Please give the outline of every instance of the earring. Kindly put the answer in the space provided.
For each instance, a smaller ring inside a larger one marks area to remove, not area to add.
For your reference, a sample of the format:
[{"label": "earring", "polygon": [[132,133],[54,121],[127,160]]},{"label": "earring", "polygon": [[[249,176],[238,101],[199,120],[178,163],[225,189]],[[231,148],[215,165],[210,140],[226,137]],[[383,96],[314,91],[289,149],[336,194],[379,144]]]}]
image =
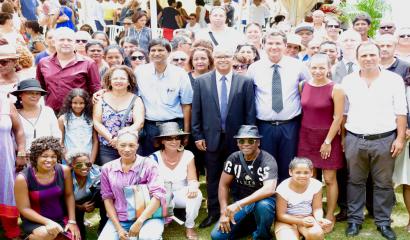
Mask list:
[{"label": "earring", "polygon": [[185,151],[184,150],[184,146],[181,144],[177,150],[179,152]]}]

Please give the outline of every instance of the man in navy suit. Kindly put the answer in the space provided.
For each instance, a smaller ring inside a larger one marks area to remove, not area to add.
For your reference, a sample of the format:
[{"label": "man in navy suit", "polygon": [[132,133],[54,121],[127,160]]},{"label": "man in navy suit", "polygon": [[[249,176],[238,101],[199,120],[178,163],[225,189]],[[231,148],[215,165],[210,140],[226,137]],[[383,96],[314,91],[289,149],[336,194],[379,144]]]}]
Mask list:
[{"label": "man in navy suit", "polygon": [[223,46],[217,46],[214,50],[213,54],[216,69],[197,78],[194,87],[194,93],[192,107],[192,134],[198,149],[205,152],[205,163],[207,183],[208,203],[208,217],[200,224],[200,228],[208,227],[218,220],[220,215],[220,211],[218,199],[218,189],[219,181],[223,168],[224,162],[229,155],[237,150],[237,146],[233,137],[239,129],[241,125],[255,125],[255,100],[253,82],[250,78],[233,73],[232,69],[233,59],[233,53],[231,49]]}]

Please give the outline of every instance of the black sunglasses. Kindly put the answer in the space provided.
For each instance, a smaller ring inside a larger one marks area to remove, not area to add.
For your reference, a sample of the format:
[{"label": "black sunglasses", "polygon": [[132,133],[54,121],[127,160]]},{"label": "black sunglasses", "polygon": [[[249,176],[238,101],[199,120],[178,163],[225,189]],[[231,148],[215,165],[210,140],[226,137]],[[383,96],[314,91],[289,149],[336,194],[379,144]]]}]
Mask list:
[{"label": "black sunglasses", "polygon": [[256,141],[256,139],[238,139],[238,143],[241,144],[245,144],[247,141],[248,144],[253,145]]},{"label": "black sunglasses", "polygon": [[394,27],[392,26],[384,26],[380,27],[380,29],[391,29]]},{"label": "black sunglasses", "polygon": [[410,38],[410,34],[402,34],[404,35],[399,35],[400,38],[406,38],[404,37]]},{"label": "black sunglasses", "polygon": [[235,70],[239,70],[239,69],[243,70],[248,69],[249,65],[250,64],[240,64],[236,65],[233,65],[233,69]]},{"label": "black sunglasses", "polygon": [[340,28],[340,26],[338,25],[328,25],[325,27],[330,28]]},{"label": "black sunglasses", "polygon": [[88,169],[89,168],[93,165],[92,164],[91,162],[87,162],[83,163],[76,163],[74,166],[75,169],[80,169],[84,167],[85,165]]},{"label": "black sunglasses", "polygon": [[84,43],[84,44],[88,43],[88,40],[84,40],[83,38],[83,40],[79,39],[75,41],[77,42],[75,43]]},{"label": "black sunglasses", "polygon": [[145,59],[145,56],[132,56],[129,58],[133,61],[140,60],[140,61]]},{"label": "black sunglasses", "polygon": [[186,58],[173,58],[172,61],[177,62],[182,61],[182,62],[186,61]]},{"label": "black sunglasses", "polygon": [[164,139],[166,141],[181,140],[181,136],[165,136]]}]

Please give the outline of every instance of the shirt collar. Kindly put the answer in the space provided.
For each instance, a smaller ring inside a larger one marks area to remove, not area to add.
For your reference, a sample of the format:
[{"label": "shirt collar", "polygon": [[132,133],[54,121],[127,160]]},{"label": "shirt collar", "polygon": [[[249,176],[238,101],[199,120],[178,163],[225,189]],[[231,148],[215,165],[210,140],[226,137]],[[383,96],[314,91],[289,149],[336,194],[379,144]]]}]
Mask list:
[{"label": "shirt collar", "polygon": [[221,80],[222,76],[225,76],[228,82],[232,80],[233,73],[232,70],[227,74],[225,75],[220,74],[218,71],[214,71],[216,72],[216,80],[219,81]]},{"label": "shirt collar", "polygon": [[[123,172],[123,170],[121,164],[121,158],[119,158],[115,160],[114,161],[112,165],[112,170],[117,172],[118,171]],[[138,165],[139,157],[140,156],[136,155],[136,160],[133,165],[130,169],[129,171],[131,171],[135,172],[136,165],[137,167]]]},{"label": "shirt collar", "polygon": [[[71,62],[67,65],[64,67],[66,68],[75,64],[78,62],[82,62],[87,60],[86,57],[83,56],[79,54],[75,54],[75,58],[74,61]],[[59,62],[57,57],[57,53],[54,53],[51,58],[51,61],[60,66],[61,66]]]}]

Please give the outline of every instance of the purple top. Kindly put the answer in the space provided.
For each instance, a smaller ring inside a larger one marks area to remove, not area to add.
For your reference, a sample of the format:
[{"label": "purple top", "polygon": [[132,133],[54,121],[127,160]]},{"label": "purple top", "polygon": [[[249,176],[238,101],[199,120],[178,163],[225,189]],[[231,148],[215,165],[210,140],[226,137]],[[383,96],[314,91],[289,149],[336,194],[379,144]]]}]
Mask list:
[{"label": "purple top", "polygon": [[[166,191],[164,187],[163,179],[159,175],[158,165],[154,160],[137,155],[137,159],[131,169],[127,173],[122,170],[121,163],[121,158],[112,161],[107,163],[102,167],[101,182],[101,193],[103,200],[108,199],[112,199],[114,203],[114,207],[116,211],[119,221],[127,221],[127,205],[123,189],[125,187],[137,184],[147,184],[151,196],[160,200],[163,205],[165,202],[165,195]],[[141,181],[137,182],[139,178]],[[140,173],[138,177],[138,173]]]}]

